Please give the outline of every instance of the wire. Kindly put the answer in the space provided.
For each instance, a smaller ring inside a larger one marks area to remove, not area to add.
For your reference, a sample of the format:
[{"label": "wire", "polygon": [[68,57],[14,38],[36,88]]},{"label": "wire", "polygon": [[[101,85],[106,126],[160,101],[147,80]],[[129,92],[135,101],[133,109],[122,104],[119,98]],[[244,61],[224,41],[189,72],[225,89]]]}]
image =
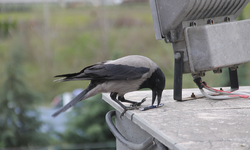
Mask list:
[{"label": "wire", "polygon": [[202,82],[201,84],[202,84],[204,88],[212,92],[218,93],[224,95],[232,95],[229,97],[237,97],[246,98],[250,97],[250,94],[248,93],[239,92],[227,91],[219,90],[212,88],[208,86]]},{"label": "wire", "polygon": [[232,99],[237,97],[223,96],[212,96],[208,94],[202,89],[200,89],[201,92],[205,97],[216,100],[219,100]]},{"label": "wire", "polygon": [[[194,81],[196,83],[200,90],[203,95],[208,98],[216,100],[235,99],[233,98],[250,98],[250,94],[248,93],[239,92],[227,91],[219,90],[212,88],[208,86],[207,85],[204,81],[203,83],[200,77],[199,78],[195,78]],[[224,96],[213,96],[206,93],[203,89],[204,88],[212,92],[218,93],[219,94]]]}]

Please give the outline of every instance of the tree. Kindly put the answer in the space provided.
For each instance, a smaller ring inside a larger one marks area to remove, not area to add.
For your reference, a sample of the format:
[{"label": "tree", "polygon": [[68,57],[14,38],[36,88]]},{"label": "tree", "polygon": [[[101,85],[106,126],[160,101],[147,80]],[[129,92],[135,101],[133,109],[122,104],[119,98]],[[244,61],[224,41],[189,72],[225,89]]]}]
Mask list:
[{"label": "tree", "polygon": [[43,145],[47,143],[45,136],[47,136],[39,131],[39,130],[43,122],[38,121],[39,114],[36,110],[34,104],[38,100],[38,96],[29,88],[23,78],[24,76],[22,68],[23,57],[22,48],[19,42],[17,42],[11,51],[10,59],[6,66],[6,71],[5,73],[6,77],[5,81],[2,85],[0,93],[0,148],[9,147],[26,147]]}]

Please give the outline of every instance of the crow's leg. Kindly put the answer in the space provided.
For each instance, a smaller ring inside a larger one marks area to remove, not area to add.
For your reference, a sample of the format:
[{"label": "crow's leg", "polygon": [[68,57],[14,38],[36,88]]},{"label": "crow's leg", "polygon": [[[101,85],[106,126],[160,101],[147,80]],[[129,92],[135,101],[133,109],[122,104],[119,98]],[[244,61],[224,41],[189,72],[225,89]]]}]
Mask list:
[{"label": "crow's leg", "polygon": [[127,100],[123,97],[125,96],[118,96],[118,100],[121,100],[119,101],[124,102],[131,103],[131,106],[134,107],[140,106],[142,103],[146,101],[146,98],[142,99],[141,102],[138,102]]},{"label": "crow's leg", "polygon": [[111,92],[110,95],[111,99],[113,100],[123,108],[124,110],[120,116],[120,118],[124,115],[127,110],[131,110],[136,109],[136,106],[128,107],[124,105],[118,100],[116,98],[118,94],[118,93],[115,92]]},{"label": "crow's leg", "polygon": [[111,91],[110,96],[112,100],[116,99],[116,98],[118,94],[117,92],[112,92]]}]

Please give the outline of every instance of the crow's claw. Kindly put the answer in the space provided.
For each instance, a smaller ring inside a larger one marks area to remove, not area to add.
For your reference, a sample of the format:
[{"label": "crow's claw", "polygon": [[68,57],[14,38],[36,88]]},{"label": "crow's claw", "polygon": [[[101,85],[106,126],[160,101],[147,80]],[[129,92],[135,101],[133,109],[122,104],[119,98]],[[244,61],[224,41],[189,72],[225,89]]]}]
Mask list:
[{"label": "crow's claw", "polygon": [[133,110],[138,108],[135,106],[133,107],[128,107],[124,108],[123,112],[121,113],[120,117],[122,120],[122,118],[128,109],[129,110]]},{"label": "crow's claw", "polygon": [[126,112],[127,110],[131,110],[138,109],[138,106],[141,106],[142,103],[145,102],[147,97],[144,98],[140,101],[142,102],[135,102],[130,105],[130,107],[125,107],[124,105],[123,109],[124,107],[124,111],[123,111],[120,116],[121,120],[122,118]]},{"label": "crow's claw", "polygon": [[121,120],[122,118],[126,112],[127,110],[128,109],[123,109],[125,110],[121,113],[120,118]]},{"label": "crow's claw", "polygon": [[132,107],[136,107],[137,109],[138,106],[142,106],[140,105],[145,102],[147,97],[144,98],[140,101],[142,102],[135,102],[130,105]]}]

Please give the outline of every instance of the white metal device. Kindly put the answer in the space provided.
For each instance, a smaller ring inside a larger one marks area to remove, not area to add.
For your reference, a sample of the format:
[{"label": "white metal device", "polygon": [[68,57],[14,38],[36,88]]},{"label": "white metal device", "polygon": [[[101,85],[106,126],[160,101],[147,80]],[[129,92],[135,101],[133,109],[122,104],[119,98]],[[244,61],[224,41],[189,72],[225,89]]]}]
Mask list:
[{"label": "white metal device", "polygon": [[220,73],[222,68],[229,68],[231,86],[234,90],[238,88],[237,66],[250,61],[250,20],[236,21],[235,20],[249,2],[250,0],[150,0],[150,3],[154,26],[156,39],[163,39],[168,43],[172,43],[174,52],[175,62],[174,98],[177,100],[182,100],[181,94],[182,86],[182,73],[191,73],[192,75],[197,77],[204,76],[206,71],[212,70],[216,73]]}]

